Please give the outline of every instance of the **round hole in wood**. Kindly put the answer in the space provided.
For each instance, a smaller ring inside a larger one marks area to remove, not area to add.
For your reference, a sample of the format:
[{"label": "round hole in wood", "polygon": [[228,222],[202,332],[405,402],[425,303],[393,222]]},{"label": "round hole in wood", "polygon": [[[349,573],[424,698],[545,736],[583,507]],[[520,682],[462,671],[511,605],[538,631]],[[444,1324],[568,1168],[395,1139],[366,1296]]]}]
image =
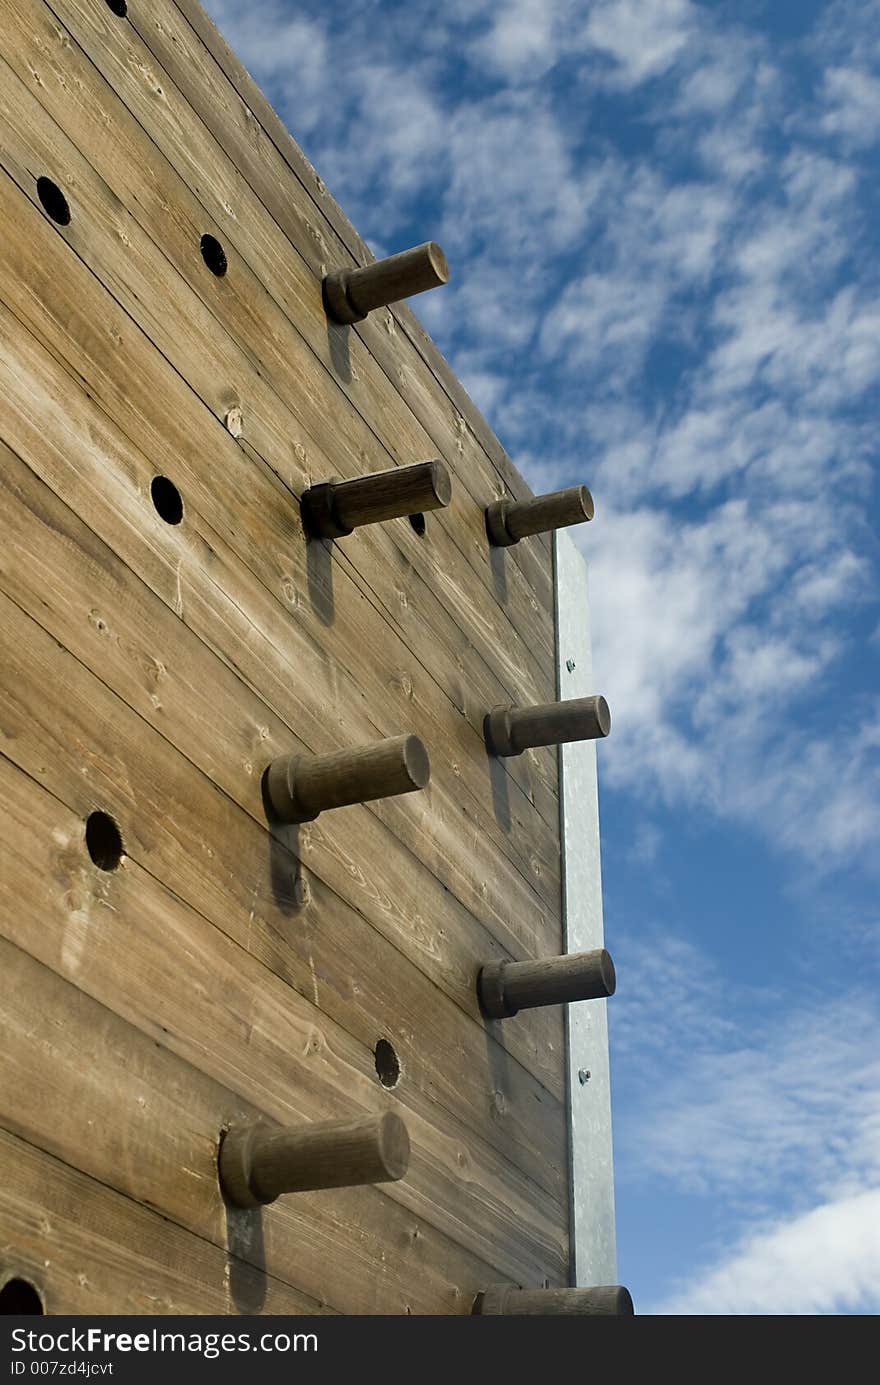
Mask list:
[{"label": "round hole in wood", "polygon": [[401,1071],[400,1063],[393,1045],[386,1038],[379,1038],[374,1052],[376,1072],[382,1085],[388,1088],[394,1088],[400,1079]]},{"label": "round hole in wood", "polygon": [[166,523],[174,525],[181,523],[183,515],[183,502],[179,491],[172,481],[166,477],[160,475],[153,478],[150,489],[154,506],[157,512]]},{"label": "round hole in wood", "polygon": [[14,1277],[7,1280],[0,1289],[0,1315],[45,1315],[45,1309],[40,1294],[33,1284],[21,1277]]},{"label": "round hole in wood", "polygon": [[426,529],[426,521],[423,513],[419,512],[409,516],[409,523],[416,534],[420,536],[424,536]]},{"label": "round hole in wood", "polygon": [[208,268],[214,275],[221,277],[226,274],[228,267],[226,255],[222,245],[215,237],[209,234],[204,234],[201,238],[200,246],[203,259]]},{"label": "round hole in wood", "polygon": [[127,5],[126,0],[107,0],[108,6],[115,15],[121,18],[127,16]]},{"label": "round hole in wood", "polygon": [[42,176],[37,179],[37,191],[38,197],[46,213],[57,223],[63,225],[68,225],[72,219],[69,205],[60,187],[49,178]]},{"label": "round hole in wood", "polygon": [[114,871],[119,865],[123,854],[123,844],[120,831],[112,816],[102,811],[96,811],[90,814],[86,822],[85,839],[90,858],[103,871]]}]

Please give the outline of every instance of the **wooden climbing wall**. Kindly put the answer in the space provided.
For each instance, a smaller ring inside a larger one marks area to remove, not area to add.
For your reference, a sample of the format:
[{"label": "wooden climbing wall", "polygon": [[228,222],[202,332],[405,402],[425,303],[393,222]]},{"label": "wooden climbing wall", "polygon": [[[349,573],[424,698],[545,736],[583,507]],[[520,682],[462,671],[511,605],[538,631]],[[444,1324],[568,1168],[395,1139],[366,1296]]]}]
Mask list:
[{"label": "wooden climbing wall", "polygon": [[[321,299],[322,274],[372,257],[195,0],[86,0],[0,0],[0,479],[2,656],[0,879],[3,1059],[0,1075],[0,1278],[24,1277],[54,1313],[330,1312],[464,1314],[487,1283],[567,1284],[569,1267],[563,1021],[560,1007],[530,1011],[503,1025],[481,1018],[473,983],[484,961],[561,951],[557,752],[549,747],[500,762],[485,754],[482,717],[493,704],[554,699],[552,553],[546,536],[497,551],[487,545],[483,510],[495,497],[530,493],[410,311],[400,304],[349,328],[329,325]],[[393,1109],[406,1120],[414,1153],[400,1183],[289,1195],[256,1214],[226,1208],[215,1175],[219,1131],[254,1115],[290,1125]],[[427,790],[328,812],[302,827],[267,827],[260,778],[274,756],[331,751],[409,732],[425,740],[433,772]],[[417,533],[406,518],[368,527],[337,543],[304,541],[297,499],[310,484],[438,457],[453,473],[453,500]],[[377,1040],[394,1048],[401,1075],[392,1090],[376,1074]],[[199,250],[205,234],[221,243],[228,272],[214,275]]]}]

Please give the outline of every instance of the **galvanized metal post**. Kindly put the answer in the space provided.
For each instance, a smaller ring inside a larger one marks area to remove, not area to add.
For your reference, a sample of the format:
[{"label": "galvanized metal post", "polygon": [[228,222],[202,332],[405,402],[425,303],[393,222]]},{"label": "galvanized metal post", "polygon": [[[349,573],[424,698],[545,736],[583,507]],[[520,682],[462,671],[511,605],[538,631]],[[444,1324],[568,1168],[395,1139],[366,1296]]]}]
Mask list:
[{"label": "galvanized metal post", "polygon": [[[571,1005],[566,1008],[572,1233],[572,1283],[577,1286],[612,1285],[617,1281],[607,1017],[605,999]],[[588,951],[604,947],[595,741],[585,740],[559,746],[564,929],[566,953]],[[586,562],[567,532],[554,534],[556,620],[557,694],[561,700],[588,696],[594,692]]]}]

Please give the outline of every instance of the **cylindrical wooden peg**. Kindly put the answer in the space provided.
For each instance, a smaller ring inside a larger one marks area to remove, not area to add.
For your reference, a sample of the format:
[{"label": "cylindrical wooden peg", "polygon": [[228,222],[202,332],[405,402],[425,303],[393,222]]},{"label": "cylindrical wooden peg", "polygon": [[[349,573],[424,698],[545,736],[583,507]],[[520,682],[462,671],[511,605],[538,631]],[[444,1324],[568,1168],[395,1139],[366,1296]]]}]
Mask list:
[{"label": "cylindrical wooden peg", "polygon": [[349,324],[363,320],[371,310],[448,283],[449,270],[446,258],[440,246],[434,242],[429,242],[361,268],[333,270],[323,279],[323,294],[325,309],[330,317],[340,323]]},{"label": "cylindrical wooden peg", "polygon": [[513,1017],[519,1010],[581,1000],[606,998],[614,994],[616,987],[615,969],[609,953],[604,948],[588,952],[571,954],[528,962],[499,961],[487,964],[478,974],[477,989],[481,1008],[487,1017],[495,1019]]},{"label": "cylindrical wooden peg", "polygon": [[477,1296],[472,1313],[479,1315],[539,1315],[634,1316],[634,1306],[629,1290],[622,1286],[600,1286],[585,1288],[572,1288],[522,1289],[513,1285],[493,1285]]},{"label": "cylindrical wooden peg", "polygon": [[302,523],[312,537],[337,538],[349,535],[357,527],[445,507],[451,499],[452,487],[449,473],[442,461],[434,459],[349,480],[332,479],[316,484],[304,492],[301,503]]},{"label": "cylindrical wooden peg", "polygon": [[505,497],[489,505],[485,512],[487,533],[492,544],[498,546],[509,546],[528,536],[569,526],[591,520],[594,514],[594,506],[591,494],[584,485],[570,488],[532,498],[526,501],[518,501]]},{"label": "cylindrical wooden peg", "polygon": [[355,748],[322,755],[303,755],[283,756],[271,762],[266,777],[266,785],[272,810],[279,820],[292,823],[312,821],[324,810],[406,793],[426,787],[430,778],[430,767],[426,746],[416,735],[402,735]]},{"label": "cylindrical wooden peg", "polygon": [[529,707],[499,706],[492,709],[484,719],[484,735],[487,748],[491,754],[504,757],[518,755],[528,748],[584,740],[603,738],[609,734],[611,723],[610,711],[604,696],[594,696]]},{"label": "cylindrical wooden peg", "polygon": [[219,1156],[220,1185],[226,1200],[238,1206],[251,1207],[271,1202],[284,1193],[400,1180],[407,1171],[410,1151],[408,1132],[400,1117],[389,1111],[380,1116],[280,1129],[262,1121],[231,1128],[222,1139]]}]

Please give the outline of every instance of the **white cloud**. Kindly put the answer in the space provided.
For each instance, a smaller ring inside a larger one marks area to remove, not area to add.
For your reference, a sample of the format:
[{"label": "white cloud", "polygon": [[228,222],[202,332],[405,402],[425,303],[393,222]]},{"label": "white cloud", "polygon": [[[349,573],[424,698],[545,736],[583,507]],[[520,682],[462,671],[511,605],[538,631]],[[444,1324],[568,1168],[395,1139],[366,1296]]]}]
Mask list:
[{"label": "white cloud", "polygon": [[880,1189],[873,1189],[821,1205],[808,1212],[753,1233],[720,1262],[647,1311],[662,1314],[747,1315],[802,1315],[880,1312]]},{"label": "white cloud", "polygon": [[613,79],[625,86],[634,86],[665,72],[681,53],[697,26],[699,18],[698,12],[689,0],[653,0],[649,7],[639,0],[594,0],[590,7],[584,34],[588,44],[614,61]]},{"label": "white cloud", "polygon": [[628,1101],[617,1129],[617,1169],[621,1184],[656,1179],[687,1194],[723,1199],[751,1213],[771,1201],[797,1215],[812,1207],[880,1184],[880,1054],[875,1043],[880,1011],[875,998],[858,989],[837,990],[824,978],[805,978],[781,992],[760,968],[724,977],[705,952],[658,923],[614,942],[622,979],[626,979],[609,1011],[613,1052]]},{"label": "white cloud", "polygon": [[545,75],[564,51],[563,25],[572,7],[563,0],[508,0],[490,8],[493,18],[489,28],[474,45],[472,56],[474,61],[483,63],[492,71],[502,75],[510,81],[530,83]]},{"label": "white cloud", "polygon": [[639,1311],[662,1313],[795,1313],[867,1311],[880,1305],[880,1058],[875,1041],[880,1013],[875,996],[857,988],[833,990],[826,978],[805,976],[794,990],[789,977],[783,991],[763,971],[722,972],[707,955],[660,920],[614,942],[622,985],[609,1012],[615,1082],[617,1198],[625,1201],[629,1188],[645,1184],[660,1198],[664,1189],[689,1199],[697,1217],[709,1198],[717,1222],[739,1228],[731,1244],[713,1247],[711,1262],[654,1304],[639,1302]]}]

